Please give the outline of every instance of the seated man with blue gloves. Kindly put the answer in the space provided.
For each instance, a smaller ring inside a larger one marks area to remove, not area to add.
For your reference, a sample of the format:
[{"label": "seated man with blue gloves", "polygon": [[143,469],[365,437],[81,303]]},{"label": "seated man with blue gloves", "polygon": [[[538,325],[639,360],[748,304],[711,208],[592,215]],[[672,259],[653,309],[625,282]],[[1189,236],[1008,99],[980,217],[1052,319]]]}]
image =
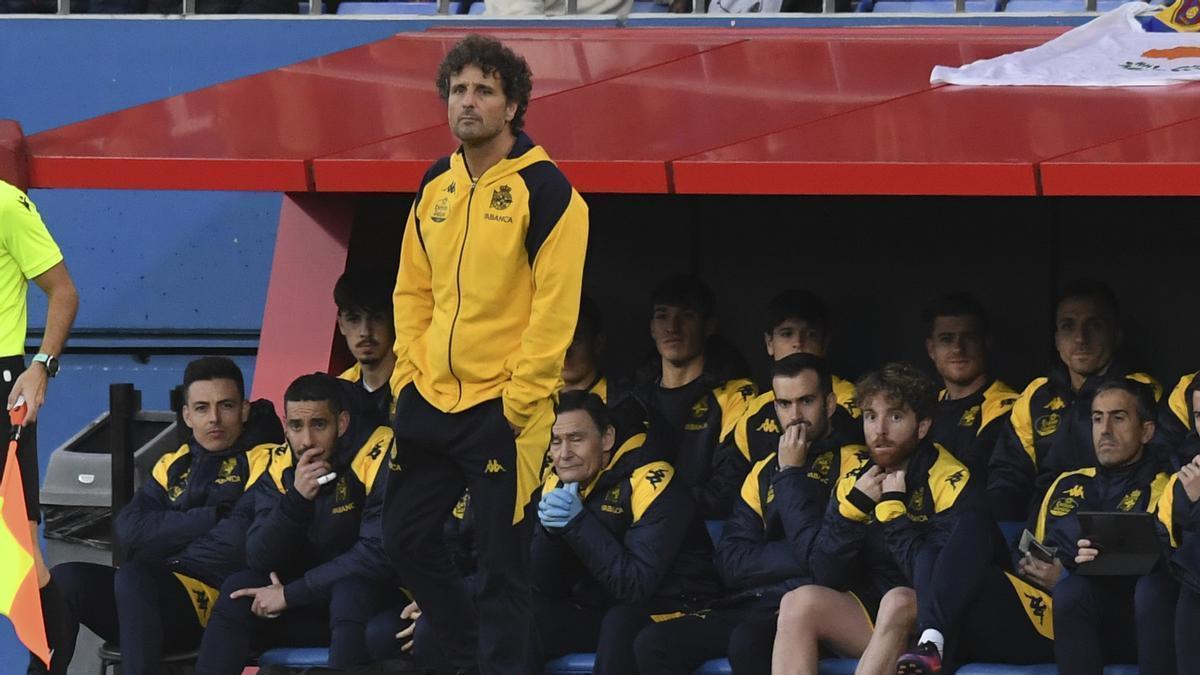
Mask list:
[{"label": "seated man with blue gloves", "polygon": [[633,643],[643,629],[656,622],[676,618],[701,607],[720,592],[712,560],[712,544],[687,487],[675,479],[674,469],[664,461],[646,461],[640,450],[646,435],[637,433],[615,449],[616,432],[598,395],[582,391],[563,392],[556,408],[550,450],[554,471],[545,479],[531,550],[531,562],[536,633],[526,672],[541,673],[546,658],[573,652],[596,652],[595,673],[637,674]]},{"label": "seated man with blue gloves", "polygon": [[374,610],[397,602],[401,596],[381,544],[382,489],[377,481],[378,471],[394,449],[392,431],[387,426],[376,426],[359,386],[320,373],[298,377],[284,393],[287,444],[273,455],[269,472],[271,478],[256,489],[255,517],[245,542],[248,569],[231,575],[223,584],[201,644],[196,673],[204,675],[238,675],[254,648],[330,645],[329,666],[344,667],[366,662],[365,627]]}]

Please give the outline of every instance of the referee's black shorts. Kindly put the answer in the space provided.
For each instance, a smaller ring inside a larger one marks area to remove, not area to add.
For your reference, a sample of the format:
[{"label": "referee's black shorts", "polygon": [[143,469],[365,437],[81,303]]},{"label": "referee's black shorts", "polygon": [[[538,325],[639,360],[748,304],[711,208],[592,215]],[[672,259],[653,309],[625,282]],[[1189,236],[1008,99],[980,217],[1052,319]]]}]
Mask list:
[{"label": "referee's black shorts", "polygon": [[[38,523],[41,519],[39,497],[39,474],[36,435],[36,423],[25,427],[22,431],[17,453],[27,514],[30,521]],[[16,378],[24,369],[24,360],[22,355],[0,358],[0,402],[6,402]],[[6,411],[0,420],[0,439],[3,443],[3,451],[0,455],[0,476],[4,475],[3,470],[7,460],[10,424],[8,415]]]}]

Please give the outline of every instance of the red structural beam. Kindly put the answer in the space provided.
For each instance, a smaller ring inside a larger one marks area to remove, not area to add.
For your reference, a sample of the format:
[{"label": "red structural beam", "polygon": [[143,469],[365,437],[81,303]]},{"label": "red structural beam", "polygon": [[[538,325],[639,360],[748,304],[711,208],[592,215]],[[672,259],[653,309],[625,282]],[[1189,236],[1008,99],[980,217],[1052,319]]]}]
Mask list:
[{"label": "red structural beam", "polygon": [[1043,192],[1047,195],[1076,196],[1200,196],[1200,116],[1152,131],[1052,159],[1041,165]]},{"label": "red structural beam", "polygon": [[[1034,46],[1061,32],[1062,28],[863,28],[829,29],[506,29],[495,33],[528,58],[536,77],[527,127],[582,192],[750,194],[901,194],[1040,195],[1042,163],[1200,117],[1200,84],[1131,89],[930,87],[927,76],[934,65],[956,65]],[[464,30],[440,30],[408,34],[34,135],[29,139],[33,186],[174,189],[232,189],[310,192],[412,191],[427,165],[456,146],[446,129],[445,108],[430,83],[439,60]],[[1112,163],[1101,154],[1075,162],[1088,176],[1086,185],[1122,185],[1133,164],[1159,165],[1156,145]],[[1045,176],[1059,176],[1065,165],[1058,159]]]}]

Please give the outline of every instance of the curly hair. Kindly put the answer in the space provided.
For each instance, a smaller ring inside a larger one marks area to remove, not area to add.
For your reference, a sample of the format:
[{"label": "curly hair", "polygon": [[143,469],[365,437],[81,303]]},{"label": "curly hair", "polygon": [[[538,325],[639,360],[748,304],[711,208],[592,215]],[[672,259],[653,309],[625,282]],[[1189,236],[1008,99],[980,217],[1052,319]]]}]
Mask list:
[{"label": "curly hair", "polygon": [[902,362],[887,364],[878,370],[867,375],[856,384],[858,405],[865,409],[871,400],[880,395],[884,395],[894,403],[898,403],[914,411],[919,419],[932,418],[936,411],[937,401],[937,389],[933,382],[921,371],[911,364]]},{"label": "curly hair", "polygon": [[449,99],[449,84],[451,76],[458,74],[469,64],[479,68],[485,76],[489,77],[494,73],[498,74],[506,99],[517,104],[516,112],[509,125],[514,135],[523,129],[524,115],[528,107],[532,88],[532,74],[527,61],[496,39],[476,34],[470,34],[457,43],[444,58],[438,68],[436,84],[441,99],[445,101]]}]

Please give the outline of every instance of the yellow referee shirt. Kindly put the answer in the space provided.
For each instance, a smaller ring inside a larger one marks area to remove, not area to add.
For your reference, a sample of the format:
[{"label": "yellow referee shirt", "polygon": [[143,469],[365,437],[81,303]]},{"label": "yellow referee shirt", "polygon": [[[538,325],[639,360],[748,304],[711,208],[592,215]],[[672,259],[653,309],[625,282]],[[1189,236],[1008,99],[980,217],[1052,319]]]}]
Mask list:
[{"label": "yellow referee shirt", "polygon": [[31,200],[19,189],[0,179],[0,356],[23,355],[27,324],[27,303],[26,296],[29,279],[35,278],[63,260],[60,249],[52,238]]}]

